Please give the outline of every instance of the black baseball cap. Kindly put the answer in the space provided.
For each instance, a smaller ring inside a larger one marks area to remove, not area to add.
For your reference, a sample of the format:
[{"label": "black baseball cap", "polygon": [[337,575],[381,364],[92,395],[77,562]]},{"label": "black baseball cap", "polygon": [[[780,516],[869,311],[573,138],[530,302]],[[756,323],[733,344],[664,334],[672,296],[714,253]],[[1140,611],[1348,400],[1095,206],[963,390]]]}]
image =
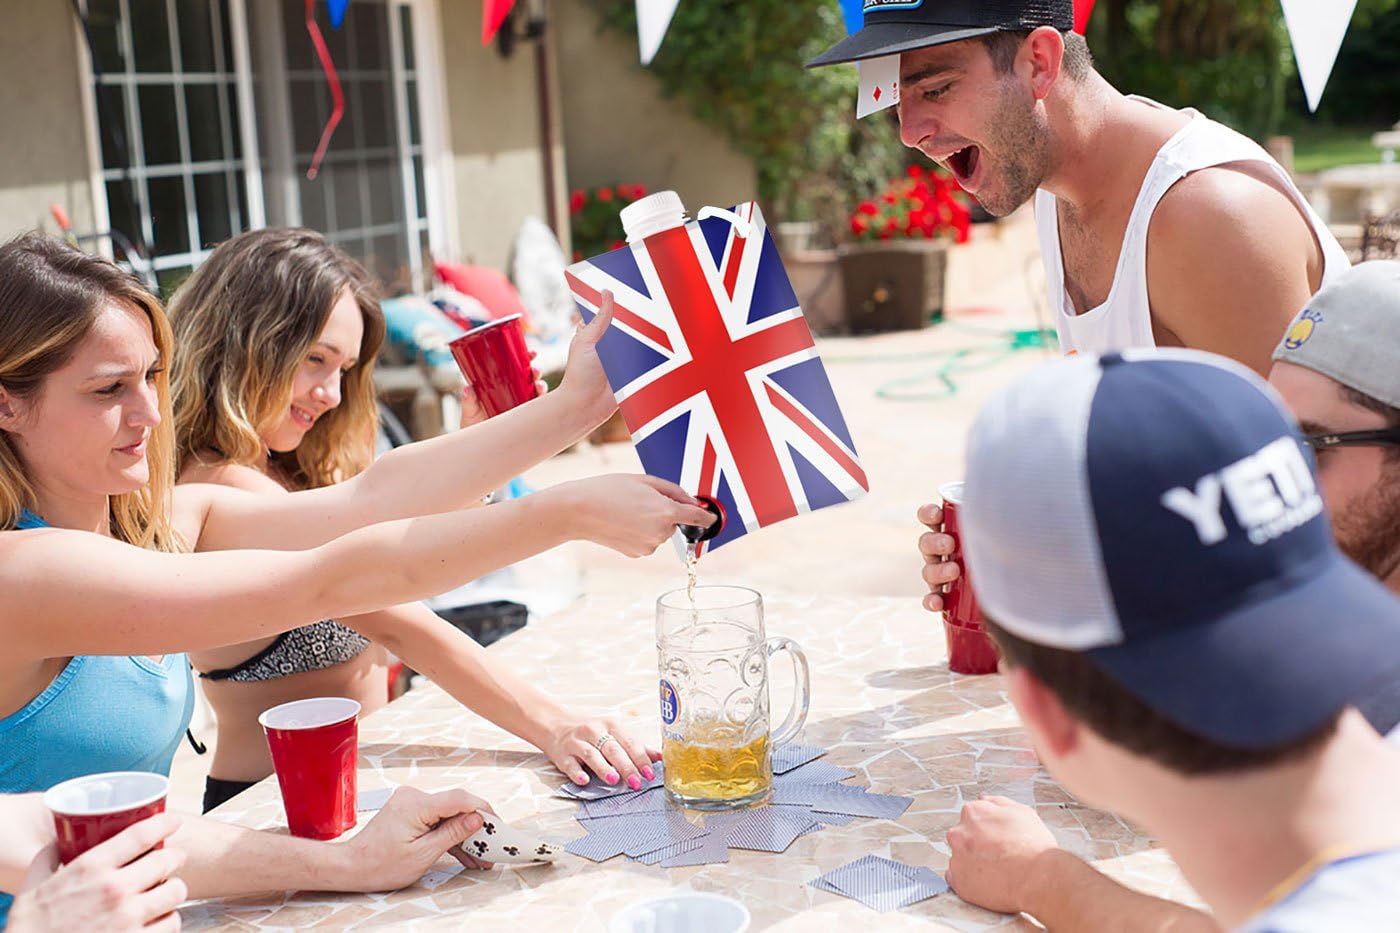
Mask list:
[{"label": "black baseball cap", "polygon": [[864,27],[807,63],[808,68],[885,56],[987,35],[1000,31],[1016,31],[1048,26],[1064,31],[1072,30],[1074,23],[1073,0],[863,0]]}]

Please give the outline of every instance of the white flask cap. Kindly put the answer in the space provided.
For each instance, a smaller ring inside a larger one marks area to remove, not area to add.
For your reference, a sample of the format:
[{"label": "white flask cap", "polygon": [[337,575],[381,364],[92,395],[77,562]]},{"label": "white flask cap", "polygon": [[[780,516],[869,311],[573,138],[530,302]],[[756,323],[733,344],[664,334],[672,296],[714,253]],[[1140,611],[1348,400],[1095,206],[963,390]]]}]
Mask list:
[{"label": "white flask cap", "polygon": [[628,243],[632,244],[664,230],[684,225],[687,221],[684,205],[678,194],[673,191],[660,191],[642,198],[622,208],[620,216]]}]

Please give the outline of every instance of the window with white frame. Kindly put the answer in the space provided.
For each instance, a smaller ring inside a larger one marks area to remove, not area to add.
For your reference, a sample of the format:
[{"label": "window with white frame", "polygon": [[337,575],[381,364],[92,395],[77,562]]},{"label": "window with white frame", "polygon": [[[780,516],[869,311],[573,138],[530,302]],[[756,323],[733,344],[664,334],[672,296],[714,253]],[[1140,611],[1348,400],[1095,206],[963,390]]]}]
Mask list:
[{"label": "window with white frame", "polygon": [[259,121],[270,222],[304,225],[316,229],[365,263],[372,273],[396,291],[421,281],[428,226],[424,193],[418,82],[413,49],[413,12],[410,4],[394,0],[357,0],[349,5],[341,28],[331,30],[324,7],[318,3],[315,14],[339,75],[346,107],[314,180],[307,176],[321,133],[332,111],[331,92],[306,28],[304,0],[253,0],[255,85],[259,90]]},{"label": "window with white frame", "polygon": [[[346,108],[315,180],[305,177],[332,104],[328,85],[305,26],[305,0],[86,0],[84,7],[93,41],[103,180],[110,226],[147,245],[163,290],[169,291],[223,239],[258,222],[316,228],[362,262],[393,292],[423,284],[429,230],[413,0],[354,0],[340,29],[331,29],[324,4],[315,4],[317,20],[340,76]],[[250,113],[257,133],[244,133],[239,113]],[[240,41],[248,51],[234,55]]]},{"label": "window with white frame", "polygon": [[243,178],[245,165],[238,119],[228,0],[86,0],[86,11],[97,66],[96,89],[103,178],[109,227],[147,246],[163,291],[179,283],[216,243],[245,227],[248,201]]}]

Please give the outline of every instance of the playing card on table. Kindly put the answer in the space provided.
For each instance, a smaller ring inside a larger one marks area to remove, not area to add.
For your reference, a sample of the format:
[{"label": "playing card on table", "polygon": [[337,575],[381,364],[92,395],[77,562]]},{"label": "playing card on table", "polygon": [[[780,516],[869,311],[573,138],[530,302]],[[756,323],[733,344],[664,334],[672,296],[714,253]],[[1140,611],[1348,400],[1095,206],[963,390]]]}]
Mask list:
[{"label": "playing card on table", "polygon": [[773,805],[789,813],[800,813],[805,815],[816,823],[816,828],[819,829],[829,825],[844,826],[853,822],[857,818],[851,815],[811,810],[810,805],[785,803],[774,800]]},{"label": "playing card on table", "polygon": [[810,805],[818,819],[823,812],[888,819],[896,819],[912,804],[913,798],[909,797],[868,793],[865,788],[838,784],[824,785],[824,792]]},{"label": "playing card on table", "polygon": [[578,818],[581,822],[592,819],[664,811],[669,810],[669,803],[666,793],[653,790],[630,794],[583,801],[580,805]]},{"label": "playing card on table", "polygon": [[710,837],[708,833],[702,836],[686,840],[634,857],[628,856],[631,860],[636,861],[649,865],[655,865],[663,861],[693,850],[698,848]]},{"label": "playing card on table", "polygon": [[773,786],[777,787],[795,784],[823,784],[840,782],[854,776],[855,772],[824,761],[812,761],[781,774],[775,774]]},{"label": "playing card on table", "polygon": [[729,847],[774,852],[782,852],[816,822],[803,808],[764,807],[749,811],[747,817],[728,829],[725,840]]},{"label": "playing card on table", "polygon": [[816,784],[795,783],[787,785],[774,785],[769,801],[772,805],[811,806],[815,800],[824,795],[826,790],[826,785]]},{"label": "playing card on table", "polygon": [[[674,811],[643,814],[636,821],[628,820],[634,827],[632,834],[623,851],[630,856],[638,856],[707,834],[706,830],[689,822],[683,815]],[[617,820],[603,820],[604,828]]]},{"label": "playing card on table", "polygon": [[357,796],[356,809],[359,812],[376,811],[382,809],[393,792],[394,788],[380,788],[370,790],[360,791]]},{"label": "playing card on table", "polygon": [[810,884],[819,889],[853,898],[873,909],[881,912],[904,907],[948,890],[947,884],[936,872],[926,868],[917,868],[875,856],[866,856],[813,880]]},{"label": "playing card on table", "polygon": [[548,842],[537,835],[524,832],[511,826],[491,813],[483,812],[483,826],[460,846],[463,851],[476,858],[498,864],[527,864],[553,861],[560,850],[560,846]]},{"label": "playing card on table", "polygon": [[729,850],[724,838],[712,833],[694,840],[700,845],[663,860],[658,865],[667,868],[696,866],[706,864],[727,863],[729,859]]},{"label": "playing card on table", "polygon": [[562,785],[555,795],[578,800],[595,800],[629,794],[644,793],[664,785],[664,762],[656,762],[652,764],[655,776],[651,782],[644,781],[640,790],[634,791],[621,781],[616,785],[608,785],[595,776],[590,776],[590,784],[580,786],[571,782]]},{"label": "playing card on table", "polygon": [[788,743],[774,747],[772,754],[772,770],[775,775],[782,774],[816,759],[827,753],[827,749],[822,747],[792,743]]},{"label": "playing card on table", "polygon": [[603,861],[621,854],[638,835],[649,832],[651,821],[649,814],[629,814],[617,816],[580,821],[588,831],[588,835],[567,844],[565,848],[568,852],[596,861]]},{"label": "playing card on table", "polygon": [[900,103],[899,70],[900,56],[896,54],[877,58],[858,61],[859,83],[859,93],[856,118],[861,118]]},{"label": "playing card on table", "polygon": [[623,853],[626,843],[625,839],[609,833],[601,832],[590,832],[589,834],[566,844],[564,849],[570,853],[597,862],[605,861]]}]

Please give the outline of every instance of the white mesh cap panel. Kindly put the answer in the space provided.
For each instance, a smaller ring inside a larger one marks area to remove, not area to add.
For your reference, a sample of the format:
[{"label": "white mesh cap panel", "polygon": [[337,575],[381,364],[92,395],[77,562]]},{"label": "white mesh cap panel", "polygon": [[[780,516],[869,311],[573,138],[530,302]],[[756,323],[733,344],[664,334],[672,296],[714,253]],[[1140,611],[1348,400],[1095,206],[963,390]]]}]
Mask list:
[{"label": "white mesh cap panel", "polygon": [[978,600],[987,613],[1010,633],[1037,643],[1075,651],[1122,642],[1122,632],[1107,584],[1086,472],[1086,443],[1091,406],[1102,372],[1096,357],[1080,356],[1040,366],[991,400],[975,421],[969,440],[962,523],[969,575]]}]

